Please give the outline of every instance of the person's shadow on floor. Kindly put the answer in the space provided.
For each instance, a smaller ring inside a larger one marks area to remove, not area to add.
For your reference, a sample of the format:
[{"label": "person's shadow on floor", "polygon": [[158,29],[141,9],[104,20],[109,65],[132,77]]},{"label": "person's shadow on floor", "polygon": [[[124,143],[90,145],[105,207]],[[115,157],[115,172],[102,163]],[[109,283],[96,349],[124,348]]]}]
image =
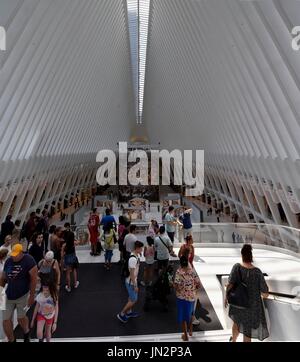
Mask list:
[{"label": "person's shadow on floor", "polygon": [[200,321],[200,324],[198,326],[194,326],[194,330],[199,331],[206,330],[208,329],[204,327],[202,321],[203,321],[207,324],[212,322],[212,320],[209,316],[209,311],[206,309],[201,306],[203,305],[201,305],[197,307],[195,314],[196,318]]}]

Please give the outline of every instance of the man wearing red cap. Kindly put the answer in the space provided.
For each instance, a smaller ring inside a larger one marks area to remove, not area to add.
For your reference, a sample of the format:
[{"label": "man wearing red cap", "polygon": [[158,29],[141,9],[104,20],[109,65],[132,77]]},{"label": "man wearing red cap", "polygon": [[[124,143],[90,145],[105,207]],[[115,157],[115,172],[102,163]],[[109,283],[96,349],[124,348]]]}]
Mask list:
[{"label": "man wearing red cap", "polygon": [[30,335],[29,322],[26,313],[29,308],[34,303],[35,291],[37,280],[37,267],[33,258],[29,255],[23,253],[23,248],[21,244],[15,244],[12,249],[10,256],[6,261],[4,267],[2,275],[1,273],[0,285],[4,288],[7,283],[6,296],[6,308],[3,312],[3,328],[9,342],[14,342],[16,341],[13,328],[13,315],[15,308],[17,311],[17,317],[19,325],[21,326],[24,332],[24,342],[30,342]]}]

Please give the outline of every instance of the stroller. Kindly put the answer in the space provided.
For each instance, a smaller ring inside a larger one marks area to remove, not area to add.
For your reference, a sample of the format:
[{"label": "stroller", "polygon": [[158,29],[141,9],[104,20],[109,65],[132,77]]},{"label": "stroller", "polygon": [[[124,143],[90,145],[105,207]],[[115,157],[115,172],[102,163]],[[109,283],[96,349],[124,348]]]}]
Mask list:
[{"label": "stroller", "polygon": [[152,301],[158,301],[161,303],[164,313],[168,311],[168,297],[171,293],[173,285],[173,275],[174,271],[172,266],[170,264],[165,272],[161,273],[158,278],[153,285],[146,287],[146,294],[144,308],[145,312],[149,311],[150,307]]}]

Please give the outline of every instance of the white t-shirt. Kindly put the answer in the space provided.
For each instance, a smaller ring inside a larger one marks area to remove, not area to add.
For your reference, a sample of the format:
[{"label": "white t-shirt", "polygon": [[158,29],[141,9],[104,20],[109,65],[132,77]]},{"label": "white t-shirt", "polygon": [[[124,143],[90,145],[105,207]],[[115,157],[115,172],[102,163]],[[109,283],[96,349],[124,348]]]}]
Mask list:
[{"label": "white t-shirt", "polygon": [[155,249],[157,252],[157,259],[160,260],[165,260],[169,259],[170,255],[170,251],[169,251],[172,247],[173,244],[172,243],[169,238],[167,234],[163,234],[165,235],[158,235],[154,240],[154,245]]},{"label": "white t-shirt", "polygon": [[37,303],[39,303],[39,306],[38,313],[45,317],[44,318],[48,319],[52,319],[55,315],[55,304],[52,297],[51,296],[45,297],[46,296],[42,293],[39,293],[36,298]]},{"label": "white t-shirt", "polygon": [[137,240],[137,239],[136,235],[130,233],[126,235],[124,239],[124,245],[127,252],[131,253],[133,252],[135,247],[135,243]]},{"label": "white t-shirt", "polygon": [[128,261],[128,265],[129,271],[130,273],[130,269],[135,269],[134,272],[134,284],[132,281],[130,277],[130,276],[126,278],[127,283],[132,284],[138,285],[137,284],[137,280],[139,271],[140,259],[139,257],[132,253]]}]

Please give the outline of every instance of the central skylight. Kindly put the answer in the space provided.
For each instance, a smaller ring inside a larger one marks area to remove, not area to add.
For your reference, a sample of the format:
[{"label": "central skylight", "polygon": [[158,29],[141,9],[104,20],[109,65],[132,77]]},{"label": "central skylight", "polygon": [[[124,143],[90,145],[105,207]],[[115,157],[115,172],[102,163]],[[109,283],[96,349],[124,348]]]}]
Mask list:
[{"label": "central skylight", "polygon": [[133,77],[134,93],[136,101],[136,117],[138,125],[142,123],[144,93],[145,74],[146,64],[147,48],[148,34],[149,18],[150,0],[127,0],[128,12],[129,29],[131,53],[132,75]]}]

